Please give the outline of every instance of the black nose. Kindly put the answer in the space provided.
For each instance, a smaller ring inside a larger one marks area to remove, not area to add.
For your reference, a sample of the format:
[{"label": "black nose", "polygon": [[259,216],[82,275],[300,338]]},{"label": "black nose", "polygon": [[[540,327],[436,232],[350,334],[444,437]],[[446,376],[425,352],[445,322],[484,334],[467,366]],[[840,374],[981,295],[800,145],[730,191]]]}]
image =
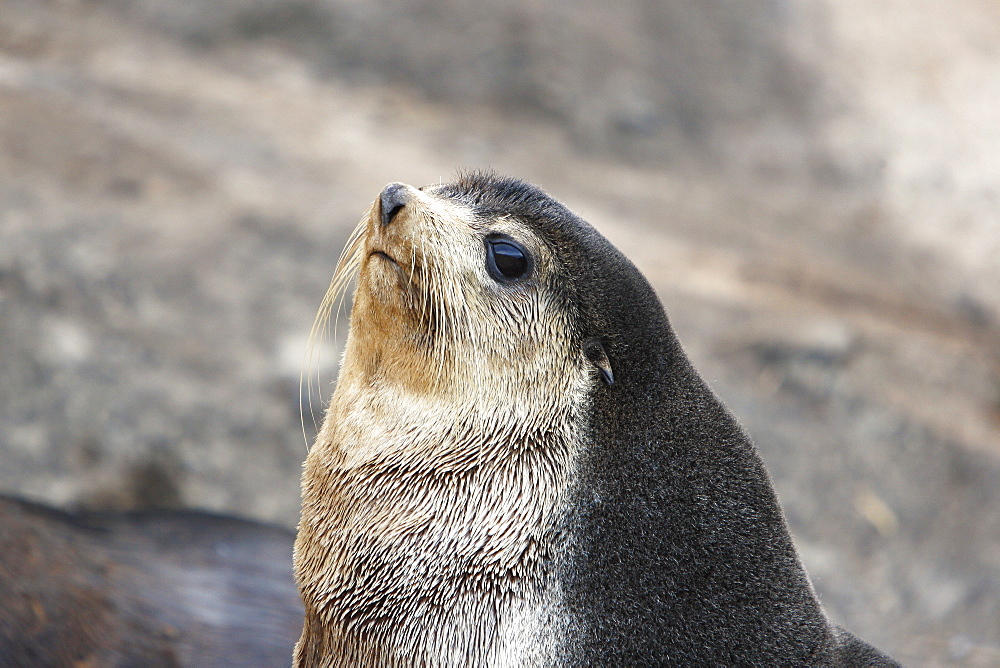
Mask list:
[{"label": "black nose", "polygon": [[409,199],[407,186],[401,183],[393,183],[386,186],[383,190],[380,197],[381,211],[380,215],[382,225],[388,225],[398,213],[405,205]]}]

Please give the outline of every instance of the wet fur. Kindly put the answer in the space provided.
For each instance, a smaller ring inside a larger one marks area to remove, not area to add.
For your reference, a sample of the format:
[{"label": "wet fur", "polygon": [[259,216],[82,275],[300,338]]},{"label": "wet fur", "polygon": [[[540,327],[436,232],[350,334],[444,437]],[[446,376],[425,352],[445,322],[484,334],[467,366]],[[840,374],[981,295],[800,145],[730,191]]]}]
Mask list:
[{"label": "wet fur", "polygon": [[[295,656],[300,665],[508,665],[557,663],[579,665],[894,665],[891,659],[826,620],[795,551],[769,479],[749,438],[689,364],[651,287],[631,263],[594,230],[536,187],[488,174],[472,174],[420,194],[393,242],[405,261],[372,265],[371,245],[385,242],[372,214],[354,250],[361,273],[341,375],[322,431],[308,458],[303,479],[303,515],[296,547],[296,568],[308,616]],[[525,291],[495,289],[483,272],[482,235],[498,229],[512,235],[539,255],[535,284]],[[605,382],[591,359],[594,340],[602,346],[614,383]]]},{"label": "wet fur", "polygon": [[485,272],[484,235],[503,226],[478,224],[469,209],[413,191],[413,200],[386,230],[379,225],[375,209],[362,224],[367,230],[345,266],[358,266],[360,272],[342,370],[322,430],[308,457],[303,479],[303,511],[296,548],[296,568],[307,609],[307,621],[295,658],[300,665],[480,665],[552,659],[557,643],[557,596],[552,564],[563,540],[557,529],[564,521],[570,479],[579,443],[585,395],[592,374],[575,341],[559,291],[544,285],[555,270],[545,248],[520,229],[507,230],[537,250],[537,283],[521,291],[498,285]]}]

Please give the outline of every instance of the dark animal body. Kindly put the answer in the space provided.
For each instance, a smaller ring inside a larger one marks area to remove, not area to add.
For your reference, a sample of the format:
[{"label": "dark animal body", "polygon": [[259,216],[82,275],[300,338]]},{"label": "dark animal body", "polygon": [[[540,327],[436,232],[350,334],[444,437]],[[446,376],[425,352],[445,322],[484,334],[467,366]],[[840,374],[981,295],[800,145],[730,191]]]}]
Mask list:
[{"label": "dark animal body", "polygon": [[302,608],[291,572],[292,533],[284,529],[205,513],[159,511],[69,514],[20,500],[0,496],[0,666],[287,666],[302,622]]},{"label": "dark animal body", "polygon": [[[296,546],[296,572],[306,605],[306,625],[297,649],[298,665],[685,665],[897,665],[883,653],[827,620],[798,557],[768,476],[748,435],[691,366],[651,286],[629,260],[586,223],[533,185],[487,173],[472,173],[445,184],[418,189],[393,183],[384,190],[354,237],[359,277],[344,363],[325,423],[304,469],[303,514]],[[463,514],[459,507],[499,507],[486,523],[481,512]],[[432,418],[407,408],[410,403],[437,411]],[[481,403],[494,406],[477,418]]]},{"label": "dark animal body", "polygon": [[[872,647],[827,622],[800,563],[767,474],[748,436],[690,365],[653,292],[632,265],[604,246],[601,256],[573,258],[590,321],[605,344],[618,382],[595,394],[589,424],[590,437],[568,526],[575,541],[564,565],[570,609],[580,617],[577,634],[568,648],[572,656],[586,662],[641,665],[653,663],[749,665],[872,665],[891,662]],[[595,240],[583,247],[602,248]]]}]

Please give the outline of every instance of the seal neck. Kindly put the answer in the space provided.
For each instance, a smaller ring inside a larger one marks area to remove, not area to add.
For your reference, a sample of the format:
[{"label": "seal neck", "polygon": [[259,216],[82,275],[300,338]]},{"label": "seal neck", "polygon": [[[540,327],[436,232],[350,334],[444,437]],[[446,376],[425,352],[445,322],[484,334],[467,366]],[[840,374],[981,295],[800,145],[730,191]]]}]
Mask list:
[{"label": "seal neck", "polygon": [[582,464],[571,534],[576,542],[566,566],[567,595],[577,634],[571,650],[597,663],[630,664],[667,662],[736,664],[786,662],[796,656],[806,664],[828,634],[826,622],[796,553],[772,487],[755,448],[737,422],[693,369],[660,309],[661,322],[652,322],[646,332],[613,350],[616,384],[595,393],[589,442]]}]

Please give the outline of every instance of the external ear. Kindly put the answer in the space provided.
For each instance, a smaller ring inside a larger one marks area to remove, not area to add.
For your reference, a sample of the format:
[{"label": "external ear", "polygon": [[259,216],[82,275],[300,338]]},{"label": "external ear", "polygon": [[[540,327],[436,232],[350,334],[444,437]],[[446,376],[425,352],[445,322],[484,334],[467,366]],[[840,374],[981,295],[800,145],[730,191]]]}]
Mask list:
[{"label": "external ear", "polygon": [[584,344],[583,351],[588,360],[599,370],[604,381],[610,388],[614,383],[614,377],[610,362],[603,346],[599,339],[595,338],[590,338]]}]

